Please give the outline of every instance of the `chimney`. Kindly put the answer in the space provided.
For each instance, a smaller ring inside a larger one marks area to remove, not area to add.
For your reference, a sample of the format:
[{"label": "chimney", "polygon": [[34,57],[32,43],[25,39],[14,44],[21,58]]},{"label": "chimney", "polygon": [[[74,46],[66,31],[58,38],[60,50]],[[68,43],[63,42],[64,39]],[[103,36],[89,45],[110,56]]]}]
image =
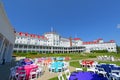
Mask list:
[{"label": "chimney", "polygon": [[69,38],[70,42],[70,47],[72,47],[72,38],[71,37]]}]

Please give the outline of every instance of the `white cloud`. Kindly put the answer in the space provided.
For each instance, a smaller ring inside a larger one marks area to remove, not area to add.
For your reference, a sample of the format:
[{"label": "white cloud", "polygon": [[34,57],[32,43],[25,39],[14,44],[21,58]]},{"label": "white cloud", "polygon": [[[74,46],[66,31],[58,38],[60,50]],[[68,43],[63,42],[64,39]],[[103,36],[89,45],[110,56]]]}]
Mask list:
[{"label": "white cloud", "polygon": [[117,24],[117,28],[120,29],[120,24]]}]

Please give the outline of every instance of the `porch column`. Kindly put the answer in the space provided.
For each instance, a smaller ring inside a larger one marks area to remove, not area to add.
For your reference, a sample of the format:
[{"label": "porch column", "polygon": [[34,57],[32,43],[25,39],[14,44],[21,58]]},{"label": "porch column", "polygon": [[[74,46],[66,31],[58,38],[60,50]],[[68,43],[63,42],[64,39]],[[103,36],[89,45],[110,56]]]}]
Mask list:
[{"label": "porch column", "polygon": [[4,41],[1,48],[0,57],[0,65],[3,61],[3,56],[5,49],[5,45]]},{"label": "porch column", "polygon": [[1,43],[0,48],[0,52],[1,54],[3,44],[5,40],[5,38],[3,37]]}]

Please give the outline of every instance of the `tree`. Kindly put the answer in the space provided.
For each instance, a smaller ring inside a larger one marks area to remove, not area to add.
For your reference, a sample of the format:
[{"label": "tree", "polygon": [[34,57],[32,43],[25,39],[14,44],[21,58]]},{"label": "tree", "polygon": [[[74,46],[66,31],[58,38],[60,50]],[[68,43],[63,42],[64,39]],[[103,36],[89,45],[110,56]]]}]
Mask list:
[{"label": "tree", "polygon": [[120,53],[120,46],[117,45],[117,53]]}]

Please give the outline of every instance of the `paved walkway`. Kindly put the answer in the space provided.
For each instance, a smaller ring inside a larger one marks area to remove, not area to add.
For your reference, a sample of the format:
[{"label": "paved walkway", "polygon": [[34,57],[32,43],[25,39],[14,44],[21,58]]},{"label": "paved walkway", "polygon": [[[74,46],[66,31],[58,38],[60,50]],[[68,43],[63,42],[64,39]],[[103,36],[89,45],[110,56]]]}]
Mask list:
[{"label": "paved walkway", "polygon": [[0,80],[9,80],[10,69],[13,65],[14,67],[16,63],[15,61],[10,62],[12,63],[7,63],[3,65],[0,65]]}]

